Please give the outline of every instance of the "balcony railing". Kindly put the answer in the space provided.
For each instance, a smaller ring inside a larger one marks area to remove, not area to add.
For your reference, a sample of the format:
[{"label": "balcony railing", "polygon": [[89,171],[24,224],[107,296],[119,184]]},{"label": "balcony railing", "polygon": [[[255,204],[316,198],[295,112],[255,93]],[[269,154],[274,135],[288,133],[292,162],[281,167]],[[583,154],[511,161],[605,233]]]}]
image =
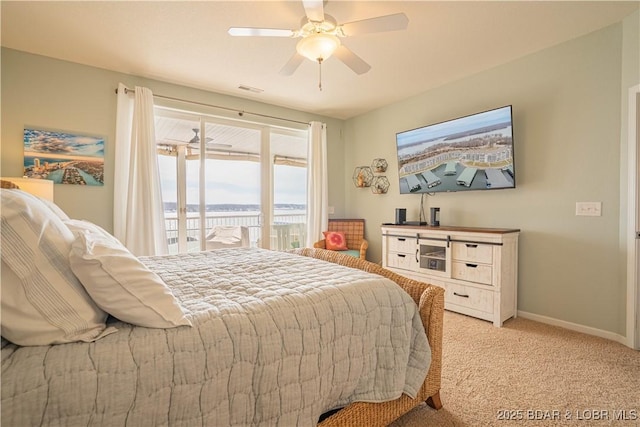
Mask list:
[{"label": "balcony railing", "polygon": [[[271,232],[270,249],[283,250],[305,245],[306,235],[306,213],[296,213],[294,214],[275,214]],[[261,236],[260,215],[253,212],[235,212],[228,214],[217,212],[205,214],[205,234],[215,225],[232,225],[248,227],[251,247],[260,247],[259,241]],[[187,251],[201,251],[200,240],[200,218],[195,214],[188,214],[186,222]],[[165,224],[170,253],[178,253],[178,220],[176,212],[165,212]]]}]

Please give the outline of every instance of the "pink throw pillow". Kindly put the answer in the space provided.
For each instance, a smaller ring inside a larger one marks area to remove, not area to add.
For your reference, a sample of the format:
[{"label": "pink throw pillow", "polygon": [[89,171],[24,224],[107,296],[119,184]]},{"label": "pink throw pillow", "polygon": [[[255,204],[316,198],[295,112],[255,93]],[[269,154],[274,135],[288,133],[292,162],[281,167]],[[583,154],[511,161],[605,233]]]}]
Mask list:
[{"label": "pink throw pillow", "polygon": [[344,250],[348,250],[346,243],[346,239],[344,233],[338,232],[325,231],[323,233],[325,237],[325,245],[326,249],[339,251]]}]

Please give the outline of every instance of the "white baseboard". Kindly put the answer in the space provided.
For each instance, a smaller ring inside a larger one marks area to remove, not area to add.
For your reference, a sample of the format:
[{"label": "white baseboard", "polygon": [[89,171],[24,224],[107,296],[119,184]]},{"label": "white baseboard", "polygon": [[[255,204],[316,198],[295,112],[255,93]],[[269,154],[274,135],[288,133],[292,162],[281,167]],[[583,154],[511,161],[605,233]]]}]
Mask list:
[{"label": "white baseboard", "polygon": [[556,326],[575,331],[611,340],[622,344],[628,346],[627,337],[612,332],[599,329],[566,321],[518,310],[518,316],[527,319],[532,320],[551,325]]}]

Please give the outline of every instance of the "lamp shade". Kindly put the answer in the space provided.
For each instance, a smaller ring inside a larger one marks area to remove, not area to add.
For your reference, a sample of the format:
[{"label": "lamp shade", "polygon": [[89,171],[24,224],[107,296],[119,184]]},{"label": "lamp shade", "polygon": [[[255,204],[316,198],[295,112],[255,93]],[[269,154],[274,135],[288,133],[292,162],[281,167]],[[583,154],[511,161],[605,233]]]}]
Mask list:
[{"label": "lamp shade", "polygon": [[330,34],[322,33],[313,33],[301,39],[297,44],[296,49],[299,54],[313,61],[325,60],[329,58],[335,51],[339,47],[341,43],[338,37]]},{"label": "lamp shade", "polygon": [[34,179],[19,177],[1,177],[0,180],[10,182],[18,186],[19,189],[47,200],[53,201],[54,189],[54,182],[46,179]]}]

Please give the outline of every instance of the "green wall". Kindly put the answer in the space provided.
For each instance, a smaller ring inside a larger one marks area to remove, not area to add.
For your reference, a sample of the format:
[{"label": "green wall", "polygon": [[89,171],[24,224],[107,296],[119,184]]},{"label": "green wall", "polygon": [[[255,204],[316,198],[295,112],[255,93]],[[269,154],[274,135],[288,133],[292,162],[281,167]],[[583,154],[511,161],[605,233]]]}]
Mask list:
[{"label": "green wall", "polygon": [[[620,244],[621,204],[621,94],[623,66],[632,75],[634,64],[623,64],[622,43],[636,32],[618,24],[427,92],[347,121],[345,129],[346,174],[356,166],[370,164],[374,157],[385,157],[390,165],[387,174],[392,187],[386,195],[374,195],[368,190],[347,186],[346,208],[351,216],[366,217],[370,259],[381,260],[380,223],[393,221],[395,208],[407,208],[408,220],[418,220],[421,195],[399,195],[395,138],[397,132],[506,105],[513,104],[516,179],[518,188],[482,192],[440,193],[425,197],[425,214],[432,207],[440,207],[441,225],[520,228],[518,310],[625,335],[626,276],[622,260],[626,256]],[[575,204],[579,201],[602,201],[602,217],[575,216]]]},{"label": "green wall", "polygon": [[[81,187],[69,185],[55,185],[54,199],[71,217],[90,220],[111,231],[113,226],[113,191],[116,100],[115,90],[120,81],[129,87],[144,86],[158,94],[305,122],[316,120],[327,123],[328,155],[333,159],[329,166],[329,182],[332,189],[329,202],[336,207],[336,214],[342,214],[344,195],[342,183],[344,179],[343,146],[342,133],[343,121],[243,99],[133,76],[31,54],[2,47],[1,56],[1,109],[0,176],[21,176],[23,161],[23,130],[25,125],[45,128],[66,130],[106,136],[105,151],[105,186]],[[207,113],[207,108],[174,103],[176,107],[193,108]],[[231,114],[219,109],[208,109],[209,113],[223,116]],[[286,122],[274,121],[279,126],[294,126]],[[251,120],[256,118],[246,114],[245,118]]]}]

